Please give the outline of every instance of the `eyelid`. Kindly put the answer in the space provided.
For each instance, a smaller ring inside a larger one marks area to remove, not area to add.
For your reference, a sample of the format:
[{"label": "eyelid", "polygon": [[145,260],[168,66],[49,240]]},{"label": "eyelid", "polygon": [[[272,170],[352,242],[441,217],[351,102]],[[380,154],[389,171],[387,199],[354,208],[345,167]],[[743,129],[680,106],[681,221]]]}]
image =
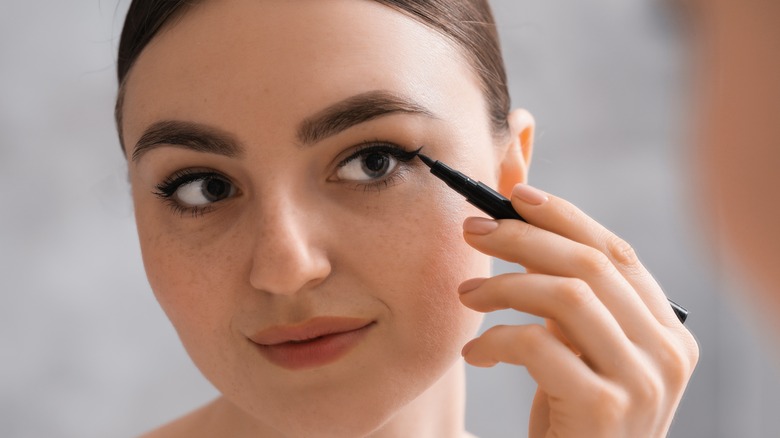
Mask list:
[{"label": "eyelid", "polygon": [[340,161],[337,165],[337,167],[342,167],[354,160],[371,152],[381,152],[388,153],[401,162],[408,162],[415,158],[422,148],[421,147],[413,151],[410,151],[403,147],[393,143],[382,141],[374,141],[372,142],[365,142],[356,146],[356,149],[347,157]]},{"label": "eyelid", "polygon": [[390,155],[399,163],[393,172],[378,180],[356,181],[347,180],[338,182],[346,183],[352,186],[352,190],[361,190],[365,192],[374,191],[378,192],[395,185],[405,180],[412,166],[422,162],[413,161],[423,147],[420,147],[411,151],[406,148],[394,143],[386,141],[377,140],[370,142],[365,142],[352,148],[350,155],[338,162],[337,168],[339,169],[354,161],[373,153],[382,153]]},{"label": "eyelid", "polygon": [[178,188],[185,184],[209,178],[217,177],[225,180],[235,185],[231,179],[220,172],[212,169],[204,168],[187,168],[178,170],[165,178],[162,182],[156,185],[153,193],[161,197],[166,198],[172,197]]}]

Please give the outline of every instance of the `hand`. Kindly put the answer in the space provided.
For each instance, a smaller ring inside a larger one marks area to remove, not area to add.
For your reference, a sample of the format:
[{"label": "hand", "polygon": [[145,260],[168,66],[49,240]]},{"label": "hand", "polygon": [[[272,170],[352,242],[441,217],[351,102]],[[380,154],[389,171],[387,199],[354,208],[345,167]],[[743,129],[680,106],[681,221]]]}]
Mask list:
[{"label": "hand", "polygon": [[665,437],[682,395],[698,359],[698,347],[692,335],[677,319],[660,287],[641,264],[630,246],[569,203],[521,183],[512,192],[512,206],[529,222],[468,218],[464,223],[464,237],[469,244],[483,253],[526,266],[527,273],[509,273],[490,278],[466,280],[459,288],[461,303],[477,311],[486,312],[509,308],[546,318],[546,325],[495,326],[463,347],[463,357],[471,365],[487,367],[503,362],[525,366],[538,385],[530,416],[529,437]]}]

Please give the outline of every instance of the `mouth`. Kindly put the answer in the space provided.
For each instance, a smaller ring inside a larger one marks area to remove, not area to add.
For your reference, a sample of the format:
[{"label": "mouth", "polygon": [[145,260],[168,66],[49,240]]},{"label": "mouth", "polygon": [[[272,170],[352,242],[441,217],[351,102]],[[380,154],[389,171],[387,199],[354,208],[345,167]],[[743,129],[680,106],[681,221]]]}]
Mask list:
[{"label": "mouth", "polygon": [[345,356],[357,346],[374,325],[374,321],[358,318],[330,317],[316,317],[295,325],[274,326],[259,332],[249,338],[256,346],[261,355],[270,362],[276,365],[289,370],[298,370],[316,368],[335,362]]}]

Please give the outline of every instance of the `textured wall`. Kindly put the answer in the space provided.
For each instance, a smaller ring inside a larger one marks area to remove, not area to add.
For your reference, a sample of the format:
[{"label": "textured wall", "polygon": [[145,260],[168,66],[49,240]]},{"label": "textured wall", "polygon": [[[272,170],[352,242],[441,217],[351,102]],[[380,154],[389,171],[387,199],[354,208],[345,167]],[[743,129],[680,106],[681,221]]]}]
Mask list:
[{"label": "textured wall", "polygon": [[[0,225],[0,437],[130,437],[196,407],[216,395],[188,359],[146,284],[137,243],[124,171],[112,119],[115,49],[127,1],[68,1],[0,2]],[[715,258],[703,243],[687,166],[681,127],[686,116],[683,50],[678,34],[652,1],[619,2],[612,0],[503,0],[494,2],[508,64],[514,103],[532,110],[540,124],[531,181],[539,187],[570,200],[633,244],[671,297],[691,309],[689,324],[701,343],[701,360],[671,432],[672,437],[774,436],[780,432],[779,364],[758,343],[759,328],[748,324],[748,314],[734,297],[743,286],[711,267]],[[484,438],[524,436],[533,385],[523,368],[500,366],[493,369],[469,369],[469,428]],[[529,321],[507,312],[488,317],[486,324]],[[497,270],[514,269],[502,263]]]}]

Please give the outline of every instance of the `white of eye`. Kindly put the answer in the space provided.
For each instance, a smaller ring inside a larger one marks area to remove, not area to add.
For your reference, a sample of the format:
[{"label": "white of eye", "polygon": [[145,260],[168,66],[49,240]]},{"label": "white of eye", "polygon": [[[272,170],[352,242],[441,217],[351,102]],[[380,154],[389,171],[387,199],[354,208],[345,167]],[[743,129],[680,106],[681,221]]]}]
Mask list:
[{"label": "white of eye", "polygon": [[175,198],[182,204],[191,207],[200,207],[229,197],[235,195],[235,187],[227,181],[217,178],[204,178],[181,185],[175,192]]},{"label": "white of eye", "polygon": [[363,156],[359,156],[340,167],[336,174],[339,180],[360,181],[366,181],[380,179],[395,170],[398,165],[398,160],[391,155],[384,153],[372,152]]}]

